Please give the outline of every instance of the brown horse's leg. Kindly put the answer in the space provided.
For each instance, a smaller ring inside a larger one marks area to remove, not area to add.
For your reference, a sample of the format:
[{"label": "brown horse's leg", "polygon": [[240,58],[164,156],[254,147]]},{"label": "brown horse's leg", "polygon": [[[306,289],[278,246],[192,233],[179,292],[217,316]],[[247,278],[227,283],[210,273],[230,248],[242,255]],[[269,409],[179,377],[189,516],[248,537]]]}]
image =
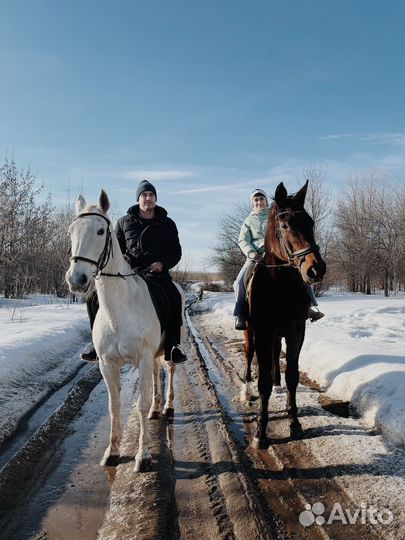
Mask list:
[{"label": "brown horse's leg", "polygon": [[244,374],[240,396],[241,402],[249,402],[251,398],[250,383],[252,382],[251,371],[251,367],[252,361],[254,354],[254,344],[253,331],[251,326],[246,330],[244,332],[244,337],[245,367]]},{"label": "brown horse's leg", "polygon": [[305,331],[305,322],[298,328],[296,327],[286,338],[286,343],[287,347],[286,354],[286,374],[285,374],[288,393],[287,402],[287,409],[290,420],[290,431],[292,437],[300,437],[302,434],[302,428],[298,418],[298,411],[296,401],[296,392],[299,380],[299,370],[298,366],[299,356],[303,343]]},{"label": "brown horse's leg", "polygon": [[274,338],[266,337],[265,332],[255,333],[255,347],[258,363],[258,387],[260,403],[258,417],[257,428],[252,442],[252,446],[259,449],[268,448],[269,442],[266,432],[268,423],[268,405],[272,389],[272,352],[274,344]]},{"label": "brown horse's leg", "polygon": [[273,352],[273,362],[272,366],[273,374],[272,372],[273,381],[273,385],[276,386],[281,386],[280,365],[281,342],[281,338],[277,338],[274,343]]}]

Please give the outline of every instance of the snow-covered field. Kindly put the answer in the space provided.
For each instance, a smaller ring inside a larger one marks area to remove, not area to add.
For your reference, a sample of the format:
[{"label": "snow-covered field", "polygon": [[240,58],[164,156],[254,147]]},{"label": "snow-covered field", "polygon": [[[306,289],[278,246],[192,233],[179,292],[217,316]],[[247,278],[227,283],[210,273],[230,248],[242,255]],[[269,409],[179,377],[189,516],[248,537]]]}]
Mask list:
[{"label": "snow-covered field", "polygon": [[[404,424],[405,414],[405,361],[403,353],[405,329],[403,296],[392,297],[355,295],[334,293],[323,296],[320,300],[320,308],[326,315],[321,321],[307,324],[307,333],[300,359],[300,368],[323,387],[331,397],[351,402],[368,426],[374,426],[394,442],[405,444]],[[13,430],[19,418],[80,365],[78,354],[85,341],[89,340],[89,327],[84,304],[68,304],[58,299],[46,297],[32,297],[22,301],[0,299],[0,441]],[[233,329],[233,293],[204,293],[204,300],[192,308],[211,311],[213,325],[216,320],[231,334],[242,335]],[[71,350],[77,351],[72,357]]]},{"label": "snow-covered field", "polygon": [[[305,341],[300,358],[300,369],[321,386],[331,398],[349,401],[368,427],[374,427],[396,443],[405,444],[404,422],[405,418],[405,364],[404,351],[405,317],[404,295],[388,298],[378,295],[365,296],[361,294],[329,293],[319,299],[320,308],[327,316],[315,323],[308,323]],[[217,324],[231,334],[239,334],[234,330],[232,313],[234,300],[232,293],[204,293],[204,301],[194,305],[192,309],[204,311],[208,309],[212,312],[212,326]]]},{"label": "snow-covered field", "polygon": [[[0,299],[0,442],[14,430],[19,419],[29,410],[46,396],[51,390],[59,385],[82,364],[78,356],[79,351],[85,341],[89,339],[89,325],[84,304],[68,304],[63,300],[47,296],[32,296],[25,300]],[[76,356],[71,352],[77,350]]]}]

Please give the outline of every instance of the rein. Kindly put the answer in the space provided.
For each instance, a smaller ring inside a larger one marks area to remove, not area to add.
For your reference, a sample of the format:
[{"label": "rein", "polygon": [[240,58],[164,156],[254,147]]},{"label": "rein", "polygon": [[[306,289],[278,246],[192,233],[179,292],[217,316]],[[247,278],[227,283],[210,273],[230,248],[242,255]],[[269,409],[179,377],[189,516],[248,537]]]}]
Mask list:
[{"label": "rein", "polygon": [[101,276],[114,277],[119,277],[125,280],[126,276],[127,277],[139,274],[137,272],[128,274],[102,272],[111,257],[113,257],[113,253],[112,240],[110,228],[111,222],[106,216],[95,212],[90,212],[86,213],[83,213],[77,216],[74,221],[78,220],[80,218],[90,216],[95,216],[103,218],[107,222],[106,237],[104,248],[97,261],[81,256],[71,256],[69,260],[76,262],[79,260],[93,264],[96,266],[96,272],[93,274],[95,279],[99,279]]}]

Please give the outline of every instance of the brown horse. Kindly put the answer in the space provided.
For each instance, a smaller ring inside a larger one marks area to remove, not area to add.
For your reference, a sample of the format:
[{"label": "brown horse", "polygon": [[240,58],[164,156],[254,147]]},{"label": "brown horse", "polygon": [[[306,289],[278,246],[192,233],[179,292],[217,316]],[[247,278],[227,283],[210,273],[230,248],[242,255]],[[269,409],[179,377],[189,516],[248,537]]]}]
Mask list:
[{"label": "brown horse", "polygon": [[246,362],[245,385],[251,380],[251,361],[255,351],[258,363],[258,387],[260,402],[257,427],[252,444],[256,448],[266,448],[269,443],[266,433],[268,421],[268,406],[273,384],[279,384],[279,357],[281,347],[281,338],[284,337],[286,342],[286,381],[288,393],[287,408],[290,421],[291,436],[301,436],[302,429],[297,416],[296,393],[299,378],[298,361],[305,334],[305,326],[310,303],[306,284],[311,284],[321,280],[325,274],[326,266],[319,253],[319,248],[315,243],[313,231],[314,222],[304,208],[304,204],[308,182],[294,195],[288,195],[283,183],[278,184],[269,214],[265,239],[265,255],[255,268],[250,290],[248,328],[245,332],[245,344]]}]

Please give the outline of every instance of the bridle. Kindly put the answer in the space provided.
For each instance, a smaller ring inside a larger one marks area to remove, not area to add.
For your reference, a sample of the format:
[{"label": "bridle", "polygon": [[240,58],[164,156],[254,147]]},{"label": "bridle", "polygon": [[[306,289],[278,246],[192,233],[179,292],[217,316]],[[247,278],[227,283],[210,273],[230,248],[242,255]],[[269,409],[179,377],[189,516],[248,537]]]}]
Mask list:
[{"label": "bridle", "polygon": [[[286,244],[283,239],[280,226],[279,217],[286,214],[291,214],[304,213],[306,210],[287,210],[276,213],[275,217],[276,221],[276,235],[280,245],[284,251],[288,259],[288,263],[276,264],[266,264],[260,260],[258,263],[268,268],[289,267],[294,267],[298,270],[300,270],[306,256],[311,253],[319,253],[320,249],[317,244],[312,244],[305,248],[299,250],[291,251]],[[295,260],[298,258],[298,262]]]},{"label": "bridle", "polygon": [[113,257],[113,252],[112,239],[110,227],[111,223],[107,217],[101,214],[94,212],[86,212],[78,215],[74,221],[87,216],[95,216],[103,218],[107,222],[106,237],[104,247],[97,261],[77,255],[71,256],[69,260],[76,262],[79,260],[90,263],[96,266],[96,270],[93,274],[94,279],[98,279],[102,276],[119,277],[123,279],[128,276],[138,275],[138,273],[125,274],[117,273],[108,273],[102,272],[111,257]]}]

